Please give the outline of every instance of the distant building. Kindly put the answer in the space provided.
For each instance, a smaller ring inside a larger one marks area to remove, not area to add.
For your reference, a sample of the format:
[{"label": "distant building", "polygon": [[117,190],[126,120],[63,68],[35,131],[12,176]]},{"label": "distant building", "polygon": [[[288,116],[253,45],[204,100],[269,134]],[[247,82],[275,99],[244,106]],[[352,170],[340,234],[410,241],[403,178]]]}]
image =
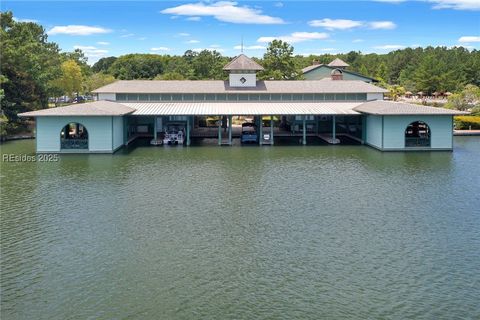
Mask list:
[{"label": "distant building", "polygon": [[339,80],[341,79],[346,80],[358,80],[370,83],[374,83],[379,82],[378,80],[355,72],[348,70],[349,65],[341,59],[337,58],[331,62],[327,65],[321,64],[317,61],[314,61],[312,65],[307,67],[302,70],[303,75],[306,80],[315,80],[330,79],[332,75],[337,74],[336,79]]},{"label": "distant building", "polygon": [[95,90],[97,101],[23,113],[18,116],[36,118],[36,151],[47,153],[112,153],[138,138],[147,138],[152,145],[167,144],[181,144],[190,145],[192,139],[217,139],[219,145],[231,145],[233,140],[241,137],[243,129],[234,131],[231,117],[242,116],[254,119],[252,123],[245,123],[250,135],[255,129],[254,141],[260,145],[274,145],[280,138],[307,144],[307,139],[320,139],[329,144],[340,144],[346,141],[366,144],[383,151],[406,150],[453,150],[453,115],[464,113],[447,109],[384,101],[383,96],[386,90],[374,85],[358,75],[356,80],[349,79],[353,74],[346,70],[347,64],[338,59],[321,70],[329,70],[329,76],[320,80],[276,81],[257,80],[256,72],[264,69],[257,62],[241,54],[223,68],[230,75],[228,80],[185,81],[143,80],[118,81]]}]

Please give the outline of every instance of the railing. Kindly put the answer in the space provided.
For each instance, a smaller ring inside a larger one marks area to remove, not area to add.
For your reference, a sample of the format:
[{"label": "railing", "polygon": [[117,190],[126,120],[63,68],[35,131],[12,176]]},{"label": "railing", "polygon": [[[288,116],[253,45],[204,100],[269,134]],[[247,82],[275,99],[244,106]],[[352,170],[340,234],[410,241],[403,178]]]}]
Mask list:
[{"label": "railing", "polygon": [[88,149],[88,139],[61,139],[61,149]]},{"label": "railing", "polygon": [[430,140],[429,138],[419,137],[406,137],[405,140],[405,147],[430,147]]}]

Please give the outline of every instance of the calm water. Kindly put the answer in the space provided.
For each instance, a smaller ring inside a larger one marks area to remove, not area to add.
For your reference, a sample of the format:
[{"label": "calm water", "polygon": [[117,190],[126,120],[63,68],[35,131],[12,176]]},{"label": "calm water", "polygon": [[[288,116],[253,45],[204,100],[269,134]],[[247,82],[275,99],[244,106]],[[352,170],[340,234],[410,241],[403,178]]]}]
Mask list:
[{"label": "calm water", "polygon": [[[56,163],[1,163],[1,319],[360,319],[480,319],[480,137],[457,137],[454,152],[410,153],[381,153],[365,146],[219,147],[161,148],[140,147],[112,155],[64,155]],[[18,141],[2,145],[2,153],[33,154],[34,141]]]}]

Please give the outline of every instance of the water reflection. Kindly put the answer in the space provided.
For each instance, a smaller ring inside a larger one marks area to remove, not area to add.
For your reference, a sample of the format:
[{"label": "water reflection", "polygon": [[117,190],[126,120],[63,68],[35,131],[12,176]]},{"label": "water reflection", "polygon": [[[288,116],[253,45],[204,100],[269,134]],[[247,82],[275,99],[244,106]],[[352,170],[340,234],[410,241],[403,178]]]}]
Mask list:
[{"label": "water reflection", "polygon": [[[450,152],[414,153],[384,153],[362,146],[298,146],[251,148],[209,146],[186,148],[158,148],[137,146],[113,155],[62,155],[58,163],[2,163],[1,259],[2,319],[33,318],[37,319],[90,318],[170,318],[318,318],[319,314],[328,318],[468,318],[478,314],[478,275],[480,236],[479,198],[474,195],[478,188],[480,144],[477,138],[456,139],[456,151]],[[32,153],[34,145],[31,140],[2,145],[2,152]]]}]

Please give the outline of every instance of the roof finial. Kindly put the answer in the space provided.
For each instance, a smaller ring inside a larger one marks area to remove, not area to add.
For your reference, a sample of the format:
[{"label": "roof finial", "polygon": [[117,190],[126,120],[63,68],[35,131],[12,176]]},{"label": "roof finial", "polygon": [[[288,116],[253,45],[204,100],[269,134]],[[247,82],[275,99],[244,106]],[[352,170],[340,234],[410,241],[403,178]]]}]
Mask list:
[{"label": "roof finial", "polygon": [[243,53],[244,46],[243,41],[243,34],[241,37],[241,53]]}]

